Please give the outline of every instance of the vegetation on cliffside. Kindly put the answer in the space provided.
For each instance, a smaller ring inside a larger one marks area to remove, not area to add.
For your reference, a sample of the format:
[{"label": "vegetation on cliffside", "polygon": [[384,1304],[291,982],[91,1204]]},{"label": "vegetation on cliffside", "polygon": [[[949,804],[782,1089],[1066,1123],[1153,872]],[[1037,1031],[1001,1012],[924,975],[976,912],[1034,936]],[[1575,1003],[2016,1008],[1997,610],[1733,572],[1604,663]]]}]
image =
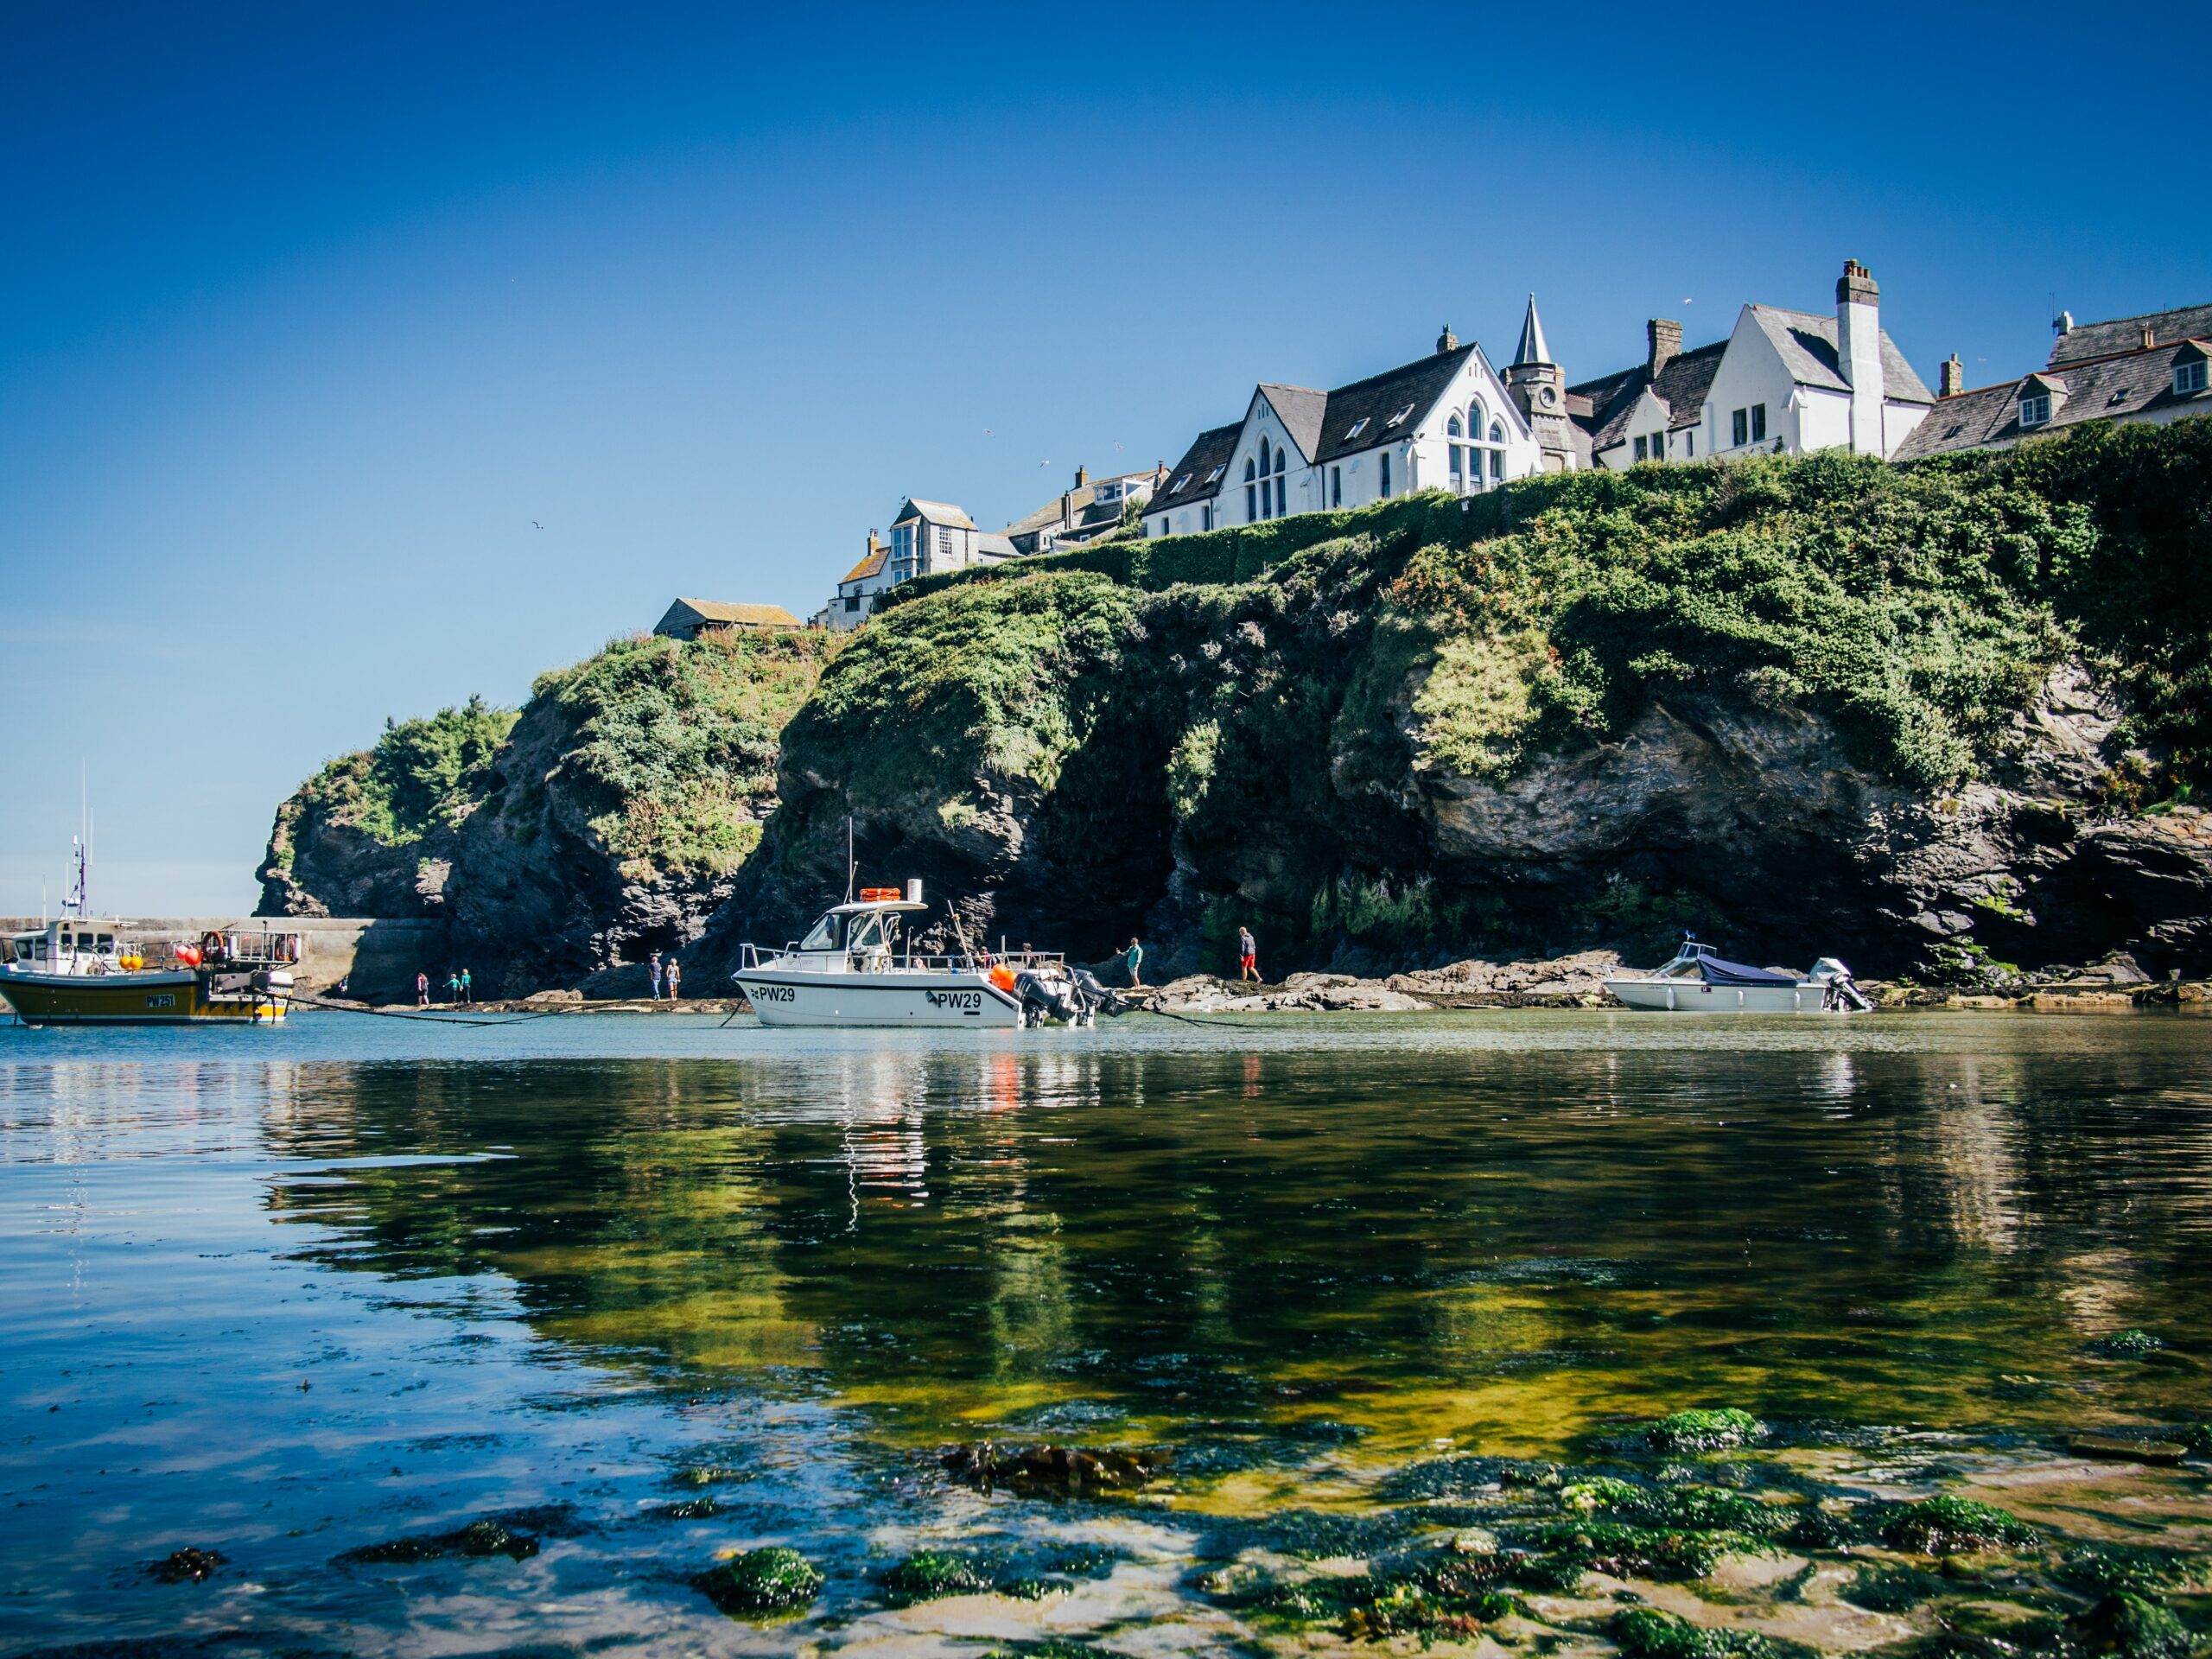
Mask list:
[{"label": "vegetation on cliffside", "polygon": [[[797,863],[818,881],[828,851],[800,844],[854,813],[887,857],[1001,893],[1027,927],[1075,924],[1024,895],[1075,889],[1120,932],[1133,912],[1206,940],[1249,918],[1300,955],[1334,937],[1400,950],[1535,925],[1637,937],[1741,915],[1726,866],[1756,866],[1761,849],[1691,849],[1688,858],[1506,854],[1492,875],[1445,858],[1437,813],[1485,790],[1510,791],[1556,759],[1621,744],[1658,709],[1720,709],[1828,734],[1839,753],[1805,773],[1808,791],[1846,766],[1864,790],[1931,804],[2012,766],[2030,741],[2029,709],[2060,665],[2078,663],[2121,707],[2106,807],[2183,798],[2202,784],[2212,707],[2212,600],[2196,575],[2212,552],[2212,421],[2084,430],[2064,439],[1903,467],[1841,454],[1535,478],[1465,502],[1433,495],[1190,537],[1125,543],[909,585],[863,632],[787,734],[787,768],[814,780],[757,876]],[[963,803],[994,793],[1010,822],[979,842]],[[1143,893],[1072,876],[1078,868],[1146,887]],[[1866,827],[1837,821],[1821,832],[1840,842]],[[1842,848],[1811,845],[1800,856],[1835,862]],[[1117,836],[1125,856],[1098,858],[1099,837]]]},{"label": "vegetation on cliffside", "polygon": [[490,707],[480,696],[472,696],[462,708],[447,708],[427,718],[391,721],[373,747],[327,762],[285,805],[296,809],[315,808],[331,823],[346,824],[381,845],[396,848],[411,845],[438,828],[454,826],[477,803],[493,757],[518,718],[518,710]]},{"label": "vegetation on cliffside", "polygon": [[782,728],[811,693],[836,642],[827,634],[727,632],[686,642],[656,635],[619,639],[590,659],[537,679],[531,702],[557,709],[574,735],[559,764],[565,778],[593,803],[592,827],[627,876],[640,880],[730,872],[757,846],[766,810],[772,805]]}]

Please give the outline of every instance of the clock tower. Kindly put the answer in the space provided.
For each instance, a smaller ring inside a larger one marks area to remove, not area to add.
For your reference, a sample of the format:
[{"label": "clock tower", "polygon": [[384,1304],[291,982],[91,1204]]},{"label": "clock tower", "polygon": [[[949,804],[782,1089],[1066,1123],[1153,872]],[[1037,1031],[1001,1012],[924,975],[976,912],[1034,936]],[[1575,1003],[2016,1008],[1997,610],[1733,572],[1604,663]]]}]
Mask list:
[{"label": "clock tower", "polygon": [[1526,417],[1543,452],[1543,464],[1546,471],[1572,470],[1577,465],[1567,409],[1564,371],[1551,359],[1534,297],[1531,293],[1514,359],[1503,377],[1510,395]]}]

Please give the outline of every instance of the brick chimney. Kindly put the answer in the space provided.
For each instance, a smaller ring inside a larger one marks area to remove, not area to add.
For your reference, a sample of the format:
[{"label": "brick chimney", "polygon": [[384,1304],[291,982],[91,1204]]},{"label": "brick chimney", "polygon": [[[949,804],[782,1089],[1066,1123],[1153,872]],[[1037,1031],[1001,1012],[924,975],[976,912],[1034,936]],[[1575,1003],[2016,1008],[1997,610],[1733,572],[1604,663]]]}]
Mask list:
[{"label": "brick chimney", "polygon": [[1654,318],[1647,321],[1648,357],[1647,364],[1649,374],[1656,379],[1667,365],[1681,353],[1684,327],[1679,321]]},{"label": "brick chimney", "polygon": [[1436,354],[1445,354],[1458,349],[1459,340],[1447,324],[1443,327],[1437,341]]},{"label": "brick chimney", "polygon": [[1940,367],[1939,396],[1945,397],[1958,396],[1964,391],[1964,376],[1962,361],[1955,352]]},{"label": "brick chimney", "polygon": [[1088,481],[1087,467],[1081,464],[1078,464],[1075,478],[1075,487],[1079,489],[1084,486]]},{"label": "brick chimney", "polygon": [[1885,391],[1878,307],[1879,289],[1869,270],[1855,260],[1847,260],[1836,287],[1839,366],[1851,394],[1851,448],[1858,454],[1886,454],[1883,428]]}]

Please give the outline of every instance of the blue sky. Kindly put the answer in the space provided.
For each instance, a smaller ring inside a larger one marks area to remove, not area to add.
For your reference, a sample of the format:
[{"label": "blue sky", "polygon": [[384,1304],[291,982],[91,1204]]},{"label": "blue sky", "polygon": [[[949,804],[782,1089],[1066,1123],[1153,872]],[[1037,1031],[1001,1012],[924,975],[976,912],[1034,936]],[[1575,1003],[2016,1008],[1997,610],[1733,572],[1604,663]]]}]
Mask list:
[{"label": "blue sky", "polygon": [[1335,385],[1420,355],[1444,322],[1505,359],[1530,289],[1572,378],[1634,361],[1648,315],[1681,317],[1694,344],[1724,334],[1745,299],[1825,310],[1846,256],[1874,269],[1889,329],[1927,379],[1955,349],[1978,385],[2041,361],[2053,299],[2086,320],[2212,299],[2212,218],[2202,211],[2201,105],[2152,48],[2202,37],[2202,8],[1599,8],[865,9],[344,5],[10,8],[0,93],[0,633],[16,693],[0,737],[0,913],[59,897],[83,763],[92,779],[103,908],[166,915],[245,908],[274,805],[308,772],[400,718],[481,694],[518,702],[535,674],[652,622],[678,592],[812,610],[906,492],[957,500],[990,525],[1036,506],[1071,477],[1173,460],[1198,428],[1236,417],[1255,379]]}]

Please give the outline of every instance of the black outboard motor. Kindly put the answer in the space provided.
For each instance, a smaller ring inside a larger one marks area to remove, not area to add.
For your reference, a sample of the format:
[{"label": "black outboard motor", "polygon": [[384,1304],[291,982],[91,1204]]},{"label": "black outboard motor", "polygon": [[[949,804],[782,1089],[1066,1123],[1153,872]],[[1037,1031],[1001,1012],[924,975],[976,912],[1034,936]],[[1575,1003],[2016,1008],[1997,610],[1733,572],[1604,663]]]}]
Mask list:
[{"label": "black outboard motor", "polygon": [[1116,1016],[1126,1011],[1119,993],[1104,986],[1089,969],[1077,966],[1070,971],[1077,990],[1088,1003],[1091,1011]]}]

